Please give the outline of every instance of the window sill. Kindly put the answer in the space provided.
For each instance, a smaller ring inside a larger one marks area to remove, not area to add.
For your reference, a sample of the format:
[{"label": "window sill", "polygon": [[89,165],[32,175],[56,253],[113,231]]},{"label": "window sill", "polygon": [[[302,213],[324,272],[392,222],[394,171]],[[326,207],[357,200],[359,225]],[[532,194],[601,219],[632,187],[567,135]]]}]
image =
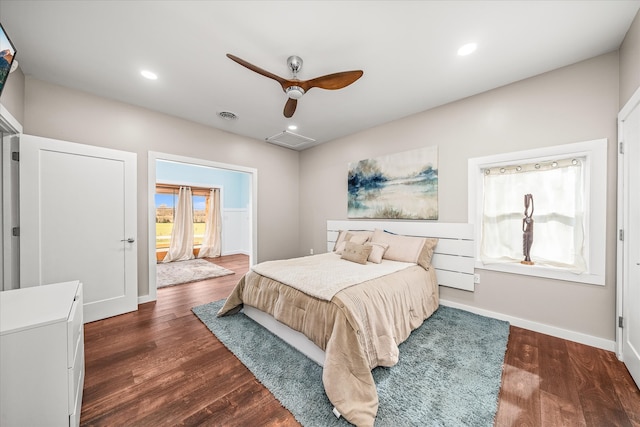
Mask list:
[{"label": "window sill", "polygon": [[550,279],[560,280],[585,284],[605,286],[605,279],[604,275],[589,273],[577,274],[562,270],[548,267],[532,265],[524,265],[516,263],[507,263],[485,264],[477,259],[475,263],[475,268],[478,269],[524,275]]}]

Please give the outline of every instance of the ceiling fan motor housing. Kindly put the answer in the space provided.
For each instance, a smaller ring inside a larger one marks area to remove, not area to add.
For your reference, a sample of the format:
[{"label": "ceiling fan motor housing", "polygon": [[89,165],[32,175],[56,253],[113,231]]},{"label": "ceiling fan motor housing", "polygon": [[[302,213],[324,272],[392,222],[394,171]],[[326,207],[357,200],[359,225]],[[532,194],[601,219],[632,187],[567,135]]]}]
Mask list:
[{"label": "ceiling fan motor housing", "polygon": [[286,89],[286,93],[289,98],[294,99],[299,99],[303,96],[305,92],[304,89],[298,86],[291,86]]}]

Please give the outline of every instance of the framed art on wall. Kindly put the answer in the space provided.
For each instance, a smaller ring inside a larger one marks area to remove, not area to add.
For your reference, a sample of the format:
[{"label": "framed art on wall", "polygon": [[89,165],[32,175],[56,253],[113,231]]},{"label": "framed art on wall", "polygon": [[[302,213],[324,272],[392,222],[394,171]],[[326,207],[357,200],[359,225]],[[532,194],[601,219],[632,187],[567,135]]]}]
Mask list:
[{"label": "framed art on wall", "polygon": [[348,218],[355,218],[438,220],[438,168],[437,164],[438,154],[437,146],[432,146],[349,163],[348,174]]}]

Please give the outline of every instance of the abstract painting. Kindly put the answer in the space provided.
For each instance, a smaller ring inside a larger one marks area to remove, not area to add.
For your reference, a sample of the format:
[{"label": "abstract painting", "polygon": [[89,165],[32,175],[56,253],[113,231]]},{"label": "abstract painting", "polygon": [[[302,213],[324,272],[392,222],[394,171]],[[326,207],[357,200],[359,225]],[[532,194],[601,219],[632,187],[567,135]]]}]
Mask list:
[{"label": "abstract painting", "polygon": [[437,163],[438,155],[437,146],[423,148],[349,163],[348,178],[348,218],[355,218],[438,220],[438,167]]}]

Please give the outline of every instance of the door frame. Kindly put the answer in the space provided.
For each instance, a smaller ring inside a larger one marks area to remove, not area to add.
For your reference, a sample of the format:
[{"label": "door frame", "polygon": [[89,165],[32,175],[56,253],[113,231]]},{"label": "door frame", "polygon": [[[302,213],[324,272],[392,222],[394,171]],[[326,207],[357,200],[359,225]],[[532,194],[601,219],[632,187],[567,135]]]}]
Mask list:
[{"label": "door frame", "polygon": [[[624,144],[629,144],[629,141],[623,141],[624,131],[624,121],[635,108],[640,108],[640,86],[620,111],[617,118],[618,124],[618,155],[617,164],[618,168],[617,185],[617,233],[623,232],[628,229],[629,223],[629,219],[626,211],[628,207],[628,201],[625,196],[627,189],[624,184],[628,182],[628,178],[630,159],[624,155]],[[620,239],[619,233],[617,239],[616,285],[616,353],[619,360],[623,360],[624,337],[623,332],[623,328],[619,326],[618,321],[624,314],[625,310],[625,301],[624,288],[628,274],[628,262],[625,251],[626,246],[626,242]]]},{"label": "door frame", "polygon": [[156,261],[155,198],[156,172],[156,161],[161,160],[170,161],[194,165],[246,173],[250,174],[250,198],[249,202],[250,226],[250,231],[249,266],[253,266],[257,259],[257,180],[257,169],[253,168],[207,160],[183,156],[165,153],[148,151],[148,204],[149,208],[148,217],[148,221],[149,283],[149,292],[142,302],[139,298],[139,303],[153,301],[157,300],[156,268],[157,260]]},{"label": "door frame", "polygon": [[2,284],[0,291],[19,288],[19,240],[13,236],[12,229],[19,226],[19,214],[18,209],[19,201],[18,164],[12,164],[11,151],[19,151],[18,143],[16,137],[23,133],[23,129],[21,123],[0,103],[0,133],[2,137],[0,159],[0,173],[2,177],[2,187],[0,188],[1,202],[0,210],[2,214],[1,219],[0,258],[0,273]]}]

